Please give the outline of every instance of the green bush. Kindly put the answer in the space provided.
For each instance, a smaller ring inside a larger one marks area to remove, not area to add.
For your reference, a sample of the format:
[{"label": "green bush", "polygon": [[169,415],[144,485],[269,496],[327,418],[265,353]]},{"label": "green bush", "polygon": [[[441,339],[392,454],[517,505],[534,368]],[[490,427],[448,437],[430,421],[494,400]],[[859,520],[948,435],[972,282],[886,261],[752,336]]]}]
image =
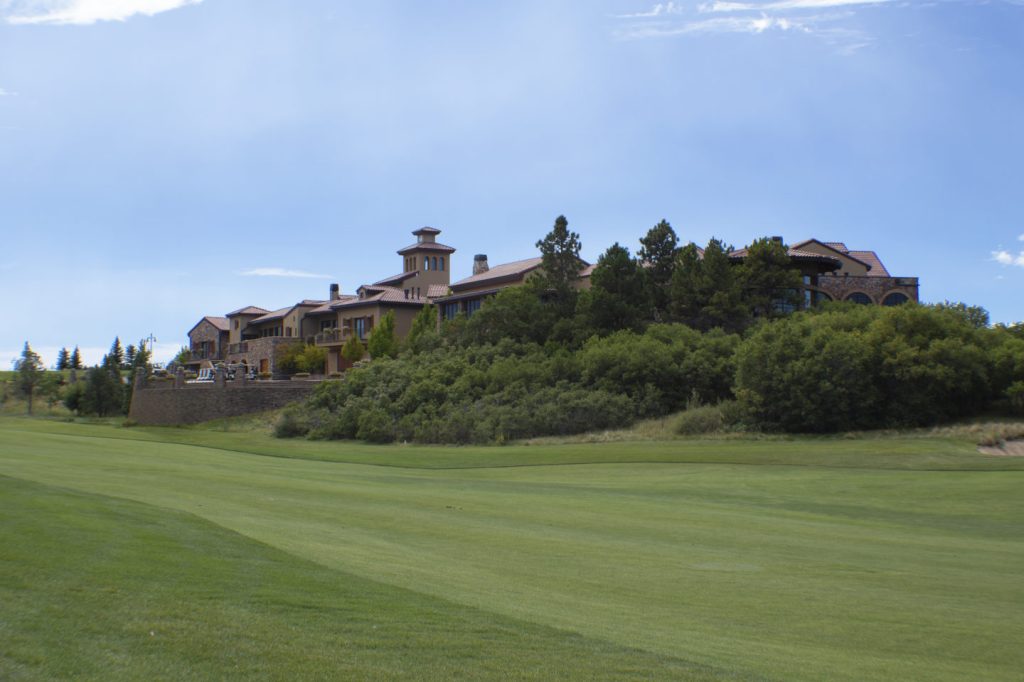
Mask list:
[{"label": "green bush", "polygon": [[675,430],[677,434],[689,436],[707,434],[722,431],[726,424],[725,416],[721,407],[716,405],[690,408],[680,414],[675,423]]},{"label": "green bush", "polygon": [[1008,388],[1006,392],[1011,408],[1015,413],[1024,417],[1024,381],[1017,381]]}]

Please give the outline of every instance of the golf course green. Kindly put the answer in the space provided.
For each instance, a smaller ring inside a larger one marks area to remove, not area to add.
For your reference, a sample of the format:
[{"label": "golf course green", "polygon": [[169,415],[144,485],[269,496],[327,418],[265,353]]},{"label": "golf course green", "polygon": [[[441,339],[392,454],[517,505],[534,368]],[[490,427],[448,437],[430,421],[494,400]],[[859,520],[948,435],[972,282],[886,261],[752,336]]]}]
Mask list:
[{"label": "golf course green", "polygon": [[130,428],[4,417],[0,427],[0,679],[327,679],[539,679],[1014,680],[1024,671],[1024,459],[982,456],[968,440],[923,437],[683,441],[450,448],[275,440],[264,434],[193,429]]}]

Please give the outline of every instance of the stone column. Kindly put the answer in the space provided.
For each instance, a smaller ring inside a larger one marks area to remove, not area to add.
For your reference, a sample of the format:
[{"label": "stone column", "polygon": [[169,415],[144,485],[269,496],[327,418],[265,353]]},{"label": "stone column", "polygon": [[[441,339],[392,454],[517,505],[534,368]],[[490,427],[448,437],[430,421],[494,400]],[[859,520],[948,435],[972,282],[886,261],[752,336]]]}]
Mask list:
[{"label": "stone column", "polygon": [[174,380],[174,388],[181,388],[185,385],[185,381],[184,368],[180,365],[176,370]]},{"label": "stone column", "polygon": [[226,370],[223,365],[216,367],[215,378],[215,383],[218,388],[226,388]]},{"label": "stone column", "polygon": [[134,390],[143,390],[146,386],[146,373],[144,369],[140,368],[136,370],[134,381]]}]

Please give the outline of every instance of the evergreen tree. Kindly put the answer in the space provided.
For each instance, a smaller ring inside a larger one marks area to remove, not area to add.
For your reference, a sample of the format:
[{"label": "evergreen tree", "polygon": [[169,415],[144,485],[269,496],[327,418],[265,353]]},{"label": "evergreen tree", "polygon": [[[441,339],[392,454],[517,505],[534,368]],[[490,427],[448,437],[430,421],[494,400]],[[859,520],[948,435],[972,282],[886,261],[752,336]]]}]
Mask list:
[{"label": "evergreen tree", "polygon": [[130,368],[134,368],[135,364],[135,359],[137,351],[135,346],[133,344],[129,344],[125,350],[124,362],[126,366]]},{"label": "evergreen tree", "polygon": [[646,235],[640,239],[641,247],[637,253],[638,258],[644,266],[644,270],[651,284],[651,292],[657,319],[664,319],[668,310],[672,277],[679,251],[677,234],[666,220],[662,220],[648,231]]},{"label": "evergreen tree", "polygon": [[429,304],[423,307],[413,320],[410,331],[406,338],[406,345],[415,352],[419,352],[427,344],[427,339],[436,338],[438,330],[438,311],[436,306]]},{"label": "evergreen tree", "polygon": [[118,337],[116,336],[104,363],[116,369],[121,369],[125,362],[124,350]]},{"label": "evergreen tree", "polygon": [[71,355],[70,364],[70,369],[80,370],[84,368],[83,364],[78,346],[76,345]]},{"label": "evergreen tree", "polygon": [[704,304],[696,327],[704,331],[718,327],[730,332],[742,331],[750,322],[750,313],[744,300],[740,277],[741,270],[730,261],[728,253],[732,250],[718,239],[712,238],[705,249],[701,265],[701,282]]},{"label": "evergreen tree", "polygon": [[343,345],[340,352],[342,357],[346,360],[351,363],[357,362],[363,358],[366,352],[365,347],[356,335],[353,333]]},{"label": "evergreen tree", "polygon": [[756,317],[772,319],[782,316],[798,308],[800,304],[801,275],[792,265],[787,247],[779,241],[765,237],[758,240],[749,246],[740,273],[746,304]]},{"label": "evergreen tree", "polygon": [[669,308],[673,320],[696,328],[701,311],[705,304],[701,290],[701,259],[699,251],[695,244],[691,243],[679,251],[671,279]]},{"label": "evergreen tree", "polygon": [[125,387],[119,375],[111,368],[112,362],[108,355],[104,360],[103,365],[89,370],[79,404],[82,412],[103,417],[115,414],[123,410],[125,399]]},{"label": "evergreen tree", "polygon": [[[128,345],[128,350],[131,351],[131,370],[128,383],[124,390],[124,402],[122,410],[125,414],[129,413],[134,391],[136,377],[141,373],[143,377],[148,376],[150,372],[150,351],[147,349],[144,341],[140,341],[137,349],[132,345]],[[129,354],[126,351],[126,362]]]},{"label": "evergreen tree", "polygon": [[367,344],[367,349],[373,359],[396,356],[398,352],[398,341],[395,332],[395,323],[393,311],[388,311],[381,320],[379,324],[371,330]]},{"label": "evergreen tree", "polygon": [[63,346],[59,352],[55,367],[59,372],[70,368],[71,360],[69,351]]},{"label": "evergreen tree", "polygon": [[624,329],[639,330],[651,312],[650,296],[645,276],[637,262],[631,258],[628,249],[616,243],[600,256],[597,266],[591,276],[591,289],[587,301],[585,314],[591,327],[600,333],[609,333]]},{"label": "evergreen tree", "polygon": [[32,350],[28,342],[26,340],[21,356],[15,363],[14,368],[16,372],[16,384],[18,388],[27,398],[28,414],[32,415],[33,394],[38,384],[42,381],[45,371],[39,355]]},{"label": "evergreen tree", "polygon": [[536,242],[536,247],[540,250],[542,258],[542,274],[535,278],[535,286],[542,288],[559,310],[570,314],[574,307],[576,291],[574,284],[578,279],[582,264],[579,256],[581,245],[578,234],[569,230],[567,219],[561,215],[556,220],[552,230],[543,239]]}]

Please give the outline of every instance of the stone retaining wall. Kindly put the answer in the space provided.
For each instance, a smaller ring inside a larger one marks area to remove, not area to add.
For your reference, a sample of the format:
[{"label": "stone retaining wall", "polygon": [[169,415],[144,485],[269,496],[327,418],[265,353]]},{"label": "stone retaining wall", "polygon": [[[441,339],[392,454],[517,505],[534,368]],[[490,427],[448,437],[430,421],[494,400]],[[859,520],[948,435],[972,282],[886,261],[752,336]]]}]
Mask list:
[{"label": "stone retaining wall", "polygon": [[279,408],[291,403],[305,399],[313,389],[315,382],[269,382],[251,382],[247,384],[229,382],[225,385],[210,384],[189,384],[179,387],[144,388],[134,391],[129,416],[131,420],[144,425],[168,425],[191,424],[216,419],[255,413]]}]

